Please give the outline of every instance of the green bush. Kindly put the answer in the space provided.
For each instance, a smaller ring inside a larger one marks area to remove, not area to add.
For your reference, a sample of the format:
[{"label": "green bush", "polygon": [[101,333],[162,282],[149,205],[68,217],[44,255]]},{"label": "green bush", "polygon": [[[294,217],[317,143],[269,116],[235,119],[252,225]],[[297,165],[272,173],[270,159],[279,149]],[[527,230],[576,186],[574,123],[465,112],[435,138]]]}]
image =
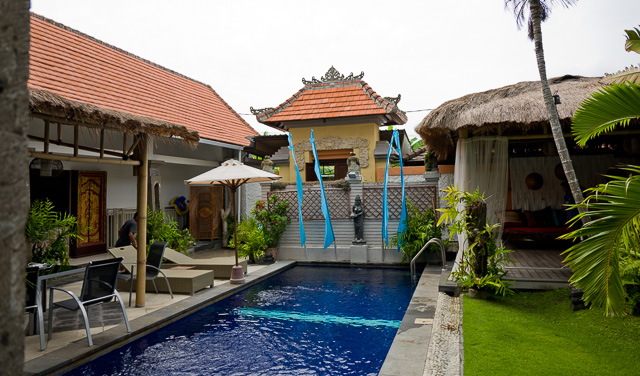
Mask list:
[{"label": "green bush", "polygon": [[178,229],[178,224],[174,221],[166,219],[162,211],[153,211],[148,208],[147,229],[148,248],[155,241],[168,242],[168,247],[177,251],[187,254],[187,248],[195,243],[195,239],[191,235],[188,229]]},{"label": "green bush", "polygon": [[[269,245],[267,236],[254,218],[249,218],[238,225],[237,237],[238,247],[238,255],[241,257],[251,256],[255,259],[264,255],[264,251]],[[231,236],[229,243],[230,247],[235,247],[234,236]]]},{"label": "green bush", "polygon": [[[441,227],[436,224],[436,215],[434,210],[430,209],[423,212],[416,206],[407,199],[407,226],[404,232],[399,235],[392,238],[392,243],[399,244],[403,253],[402,262],[409,262],[431,238],[441,238]],[[431,251],[437,251],[439,248],[435,245],[431,245],[428,250]]]},{"label": "green bush", "polygon": [[456,187],[448,187],[444,191],[446,195],[445,200],[448,207],[437,210],[443,214],[438,223],[449,224],[450,237],[456,234],[464,234],[467,247],[457,269],[450,274],[450,278],[466,288],[472,288],[480,290],[486,290],[494,294],[503,296],[513,294],[509,287],[511,282],[503,279],[507,274],[505,267],[511,262],[507,255],[510,251],[497,244],[494,235],[500,224],[493,224],[486,223],[486,203],[483,196],[477,189],[472,193],[460,190]]},{"label": "green bush", "polygon": [[72,239],[81,239],[77,225],[77,221],[76,217],[67,213],[59,213],[55,211],[53,203],[48,200],[43,201],[37,200],[32,203],[25,228],[25,234],[28,240],[32,245],[32,262],[64,265],[68,265],[69,253],[69,241]]},{"label": "green bush", "polygon": [[277,247],[280,239],[290,221],[287,217],[289,203],[285,200],[281,200],[275,193],[267,200],[266,204],[261,200],[255,203],[255,207],[251,212],[260,226],[266,237],[268,247]]}]

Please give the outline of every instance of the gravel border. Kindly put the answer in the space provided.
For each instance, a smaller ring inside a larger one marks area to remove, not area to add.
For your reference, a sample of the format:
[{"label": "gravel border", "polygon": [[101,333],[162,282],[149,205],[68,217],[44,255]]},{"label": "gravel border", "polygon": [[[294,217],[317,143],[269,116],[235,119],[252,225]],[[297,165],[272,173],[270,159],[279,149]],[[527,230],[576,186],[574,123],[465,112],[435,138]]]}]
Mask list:
[{"label": "gravel border", "polygon": [[424,372],[424,376],[455,376],[462,375],[462,309],[461,305],[462,301],[460,297],[451,297],[444,293],[439,293],[428,352]]}]

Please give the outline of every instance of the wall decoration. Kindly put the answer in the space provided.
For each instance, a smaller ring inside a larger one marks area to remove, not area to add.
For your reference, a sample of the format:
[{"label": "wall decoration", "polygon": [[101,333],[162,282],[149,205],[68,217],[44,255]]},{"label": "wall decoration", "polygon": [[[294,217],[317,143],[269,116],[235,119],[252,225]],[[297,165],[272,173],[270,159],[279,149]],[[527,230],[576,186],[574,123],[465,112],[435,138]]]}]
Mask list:
[{"label": "wall decoration", "polygon": [[537,190],[541,188],[543,184],[543,178],[540,174],[536,173],[530,173],[525,179],[525,184],[529,189],[533,190]]}]

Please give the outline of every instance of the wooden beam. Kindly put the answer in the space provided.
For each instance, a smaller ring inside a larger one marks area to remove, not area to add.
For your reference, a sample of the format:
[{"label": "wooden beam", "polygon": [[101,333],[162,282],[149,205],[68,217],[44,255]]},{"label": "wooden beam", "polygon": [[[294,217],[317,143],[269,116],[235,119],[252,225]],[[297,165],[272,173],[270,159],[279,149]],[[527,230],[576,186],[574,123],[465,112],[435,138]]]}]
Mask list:
[{"label": "wooden beam", "polygon": [[135,137],[132,145],[124,155],[125,157],[129,158],[134,149],[139,143],[141,139],[141,137]]},{"label": "wooden beam", "polygon": [[78,126],[74,126],[74,151],[73,153],[74,157],[78,157],[79,145],[79,128]]},{"label": "wooden beam", "polygon": [[59,145],[62,141],[62,125],[59,121],[57,124],[57,142]]},{"label": "wooden beam", "polygon": [[44,153],[49,153],[50,132],[50,124],[48,120],[45,120],[44,139]]},{"label": "wooden beam", "polygon": [[32,158],[36,158],[54,160],[62,160],[74,162],[93,163],[101,164],[118,165],[139,166],[142,162],[135,160],[109,159],[105,158],[86,157],[80,156],[58,155],[59,154],[43,153],[31,151],[30,150],[29,155]]},{"label": "wooden beam", "polygon": [[100,130],[100,158],[104,158],[105,151],[104,148],[104,136],[105,132],[104,128]]},{"label": "wooden beam", "polygon": [[[81,150],[99,153],[101,152],[101,150],[96,148],[85,146],[80,145],[77,147]],[[118,157],[123,157],[123,154],[119,152],[110,151],[108,150],[104,150],[104,154],[105,154]],[[31,135],[27,137],[31,140],[44,142],[44,138],[39,137]],[[74,144],[64,142],[61,141],[56,143],[58,144],[56,145],[70,147],[74,147]]]}]

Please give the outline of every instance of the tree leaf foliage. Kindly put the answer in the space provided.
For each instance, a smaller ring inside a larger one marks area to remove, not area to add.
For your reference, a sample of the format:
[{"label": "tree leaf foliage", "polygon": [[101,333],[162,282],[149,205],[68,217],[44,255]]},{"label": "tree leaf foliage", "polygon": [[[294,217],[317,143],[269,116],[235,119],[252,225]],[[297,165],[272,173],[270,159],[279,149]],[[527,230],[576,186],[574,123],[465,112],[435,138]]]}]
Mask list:
[{"label": "tree leaf foliage", "polygon": [[625,292],[620,271],[620,260],[625,257],[637,258],[640,245],[640,166],[627,166],[622,168],[632,174],[630,177],[607,176],[612,179],[609,183],[587,190],[590,194],[583,203],[574,206],[582,206],[587,210],[574,218],[571,223],[577,223],[583,216],[588,220],[583,227],[561,237],[565,239],[584,239],[572,246],[563,254],[567,254],[565,262],[574,270],[570,282],[584,291],[584,301],[598,307],[604,307],[607,314],[623,314],[625,310]]},{"label": "tree leaf foliage", "polygon": [[611,131],[617,126],[626,127],[631,119],[637,119],[640,115],[640,86],[629,82],[624,84],[605,87],[594,93],[583,101],[577,109],[573,119],[572,132],[578,145],[583,146],[591,139],[605,132]]}]

